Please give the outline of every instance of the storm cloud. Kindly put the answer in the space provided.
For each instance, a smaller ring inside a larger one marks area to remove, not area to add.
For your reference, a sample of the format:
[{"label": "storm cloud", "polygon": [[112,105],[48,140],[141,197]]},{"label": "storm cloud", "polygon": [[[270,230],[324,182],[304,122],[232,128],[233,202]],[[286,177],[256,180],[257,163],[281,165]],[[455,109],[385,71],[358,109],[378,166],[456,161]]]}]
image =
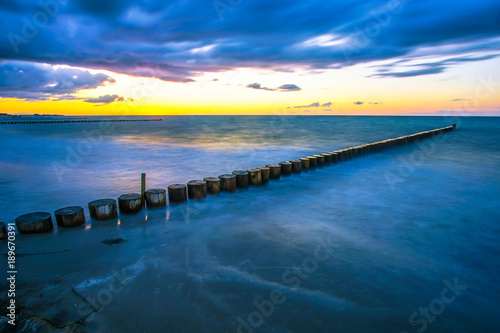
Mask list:
[{"label": "storm cloud", "polygon": [[104,74],[93,74],[85,70],[70,68],[59,68],[44,64],[40,64],[21,61],[7,61],[0,64],[0,97],[24,99],[27,100],[46,100],[56,96],[60,100],[76,99],[71,95],[81,90],[96,88],[103,85],[116,82],[113,78]]}]

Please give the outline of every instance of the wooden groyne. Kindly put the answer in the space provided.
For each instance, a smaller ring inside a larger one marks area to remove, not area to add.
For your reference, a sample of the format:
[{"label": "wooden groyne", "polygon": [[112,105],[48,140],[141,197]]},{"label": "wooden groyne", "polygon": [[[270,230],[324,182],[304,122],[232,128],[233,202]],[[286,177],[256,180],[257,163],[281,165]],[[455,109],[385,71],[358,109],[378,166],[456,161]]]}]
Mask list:
[{"label": "wooden groyne", "polygon": [[0,125],[28,124],[44,124],[65,123],[91,123],[114,122],[141,122],[158,121],[162,121],[162,118],[158,119],[107,119],[85,120],[16,120],[0,121]]},{"label": "wooden groyne", "polygon": [[[207,195],[218,196],[220,192],[231,193],[245,189],[250,186],[257,186],[265,184],[271,180],[279,180],[281,176],[289,176],[336,164],[340,162],[364,155],[415,142],[440,134],[455,130],[455,125],[417,133],[405,136],[337,150],[331,152],[279,162],[279,164],[268,164],[264,167],[251,168],[244,171],[235,171],[231,174],[224,174],[217,177],[206,177],[202,180],[192,180],[184,184],[172,184],[168,186],[168,201],[172,204],[182,204],[188,200],[204,200]],[[130,193],[118,197],[119,207],[117,210],[116,199],[101,199],[92,201],[88,205],[90,216],[93,220],[111,220],[118,218],[118,213],[123,214],[135,214],[141,211],[145,206],[149,208],[166,206],[166,189],[151,189],[146,191],[146,175],[141,173],[141,193]],[[49,232],[53,230],[52,218],[50,213],[42,212],[36,212],[19,216],[15,221],[19,233],[36,233]],[[59,209],[55,212],[57,224],[61,228],[80,226],[85,223],[85,217],[83,213],[83,207],[72,206]],[[0,239],[5,233],[5,224],[0,221]]]}]

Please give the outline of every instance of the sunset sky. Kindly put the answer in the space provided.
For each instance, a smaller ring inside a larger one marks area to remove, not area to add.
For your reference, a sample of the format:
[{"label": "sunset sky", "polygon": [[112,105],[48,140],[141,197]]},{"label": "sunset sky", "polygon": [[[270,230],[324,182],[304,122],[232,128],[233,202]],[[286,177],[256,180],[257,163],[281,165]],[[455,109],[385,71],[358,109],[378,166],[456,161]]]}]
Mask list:
[{"label": "sunset sky", "polygon": [[345,115],[412,114],[433,115],[460,113],[475,115],[500,115],[500,4],[494,0],[439,1],[423,0],[356,1],[186,0],[182,1],[112,0],[12,0],[0,2],[0,113],[42,113],[78,115],[276,114]]}]

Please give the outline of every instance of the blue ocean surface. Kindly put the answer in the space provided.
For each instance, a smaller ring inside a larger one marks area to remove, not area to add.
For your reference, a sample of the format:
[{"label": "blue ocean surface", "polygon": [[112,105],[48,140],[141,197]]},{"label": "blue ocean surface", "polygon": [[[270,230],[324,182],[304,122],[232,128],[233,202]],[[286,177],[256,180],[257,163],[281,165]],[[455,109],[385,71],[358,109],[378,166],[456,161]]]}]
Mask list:
[{"label": "blue ocean surface", "polygon": [[[157,209],[148,209],[107,222],[91,220],[86,209],[86,226],[35,235],[17,235],[16,242],[17,256],[17,304],[25,307],[24,313],[41,316],[59,324],[75,322],[84,317],[85,326],[77,324],[72,332],[496,332],[500,326],[500,160],[500,118],[472,117],[374,117],[213,116],[207,117],[163,117],[163,121],[107,123],[0,125],[0,221],[11,222],[21,214],[37,211],[51,212],[66,206],[86,206],[89,201],[140,191],[140,174],[147,173],[147,188],[165,188],[171,184],[223,174],[447,126],[457,123],[457,130],[416,143],[374,153],[237,192]],[[49,324],[25,319],[16,328],[21,332],[28,324],[44,326]],[[101,243],[104,239],[120,237],[126,241],[112,246]],[[1,241],[2,254],[7,251],[6,241]]]}]

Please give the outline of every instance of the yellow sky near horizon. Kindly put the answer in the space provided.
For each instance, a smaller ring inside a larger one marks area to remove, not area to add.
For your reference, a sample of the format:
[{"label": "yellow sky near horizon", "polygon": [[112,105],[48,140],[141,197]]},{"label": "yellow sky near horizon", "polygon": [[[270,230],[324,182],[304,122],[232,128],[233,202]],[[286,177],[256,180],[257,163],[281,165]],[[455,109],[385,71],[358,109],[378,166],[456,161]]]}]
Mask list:
[{"label": "yellow sky near horizon", "polygon": [[[197,82],[185,83],[167,82],[152,78],[137,77],[100,70],[88,70],[94,73],[106,73],[117,81],[91,90],[81,90],[73,96],[81,99],[60,101],[27,101],[0,97],[0,111],[14,114],[25,113],[76,115],[203,115],[291,114],[340,115],[393,115],[415,113],[425,114],[448,110],[461,111],[464,102],[471,104],[467,111],[500,111],[500,96],[484,86],[485,81],[500,82],[500,76],[491,69],[498,68],[498,59],[491,59],[452,66],[443,73],[402,78],[389,77],[383,78],[368,77],[376,72],[372,66],[384,64],[383,62],[357,65],[340,69],[332,69],[313,74],[305,69],[292,73],[250,68],[240,68],[226,72],[204,73],[194,78]],[[117,94],[124,97],[125,101],[100,106],[96,104],[85,102],[86,98]],[[258,83],[263,87],[275,89],[285,84],[294,84],[300,87],[300,91],[272,91],[248,88],[247,84]],[[332,103],[330,107],[297,107],[317,103],[321,104]]]}]

